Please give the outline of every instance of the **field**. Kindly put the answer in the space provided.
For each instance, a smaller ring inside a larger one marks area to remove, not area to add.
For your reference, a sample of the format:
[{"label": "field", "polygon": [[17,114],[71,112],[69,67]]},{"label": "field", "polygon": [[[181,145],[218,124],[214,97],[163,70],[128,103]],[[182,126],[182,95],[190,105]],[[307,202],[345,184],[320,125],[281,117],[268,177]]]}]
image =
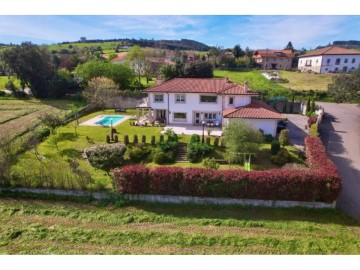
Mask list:
[{"label": "field", "polygon": [[[118,45],[122,46],[121,42],[104,42],[94,43],[88,42],[90,43],[79,43],[59,44],[52,44],[47,46],[49,50],[56,50],[58,51],[62,49],[70,49],[69,46],[76,47],[80,49],[87,47],[99,47],[99,45],[102,49],[103,53],[114,53]],[[121,49],[121,51],[126,51],[126,49]]]},{"label": "field", "polygon": [[81,203],[22,199],[11,199],[2,197],[0,201],[0,254],[7,254],[360,254],[360,224],[336,210],[282,209],[202,206],[189,205],[131,204],[118,201],[111,205],[104,202]]},{"label": "field", "polygon": [[309,91],[307,90],[327,91],[328,85],[332,83],[332,78],[337,75],[329,74],[316,74],[302,73],[286,71],[280,71],[280,73],[281,77],[289,80],[289,83],[281,83],[282,86],[296,90],[303,91],[301,90]]}]

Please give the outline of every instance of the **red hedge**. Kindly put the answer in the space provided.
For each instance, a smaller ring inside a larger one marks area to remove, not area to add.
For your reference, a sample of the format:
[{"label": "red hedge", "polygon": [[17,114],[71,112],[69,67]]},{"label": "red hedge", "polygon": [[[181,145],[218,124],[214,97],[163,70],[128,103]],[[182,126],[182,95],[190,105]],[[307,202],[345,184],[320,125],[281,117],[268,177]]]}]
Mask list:
[{"label": "red hedge", "polygon": [[263,171],[254,171],[250,172],[239,170],[217,170],[201,168],[157,167],[151,170],[143,166],[128,166],[121,169],[117,169],[113,171],[115,183],[119,192],[127,193],[196,196],[209,197],[247,198],[252,199],[275,200],[315,201],[330,202],[335,201],[341,191],[341,181],[334,164],[327,158],[324,147],[319,138],[311,137],[307,137],[305,140],[307,159],[310,170],[298,170],[278,169]]}]

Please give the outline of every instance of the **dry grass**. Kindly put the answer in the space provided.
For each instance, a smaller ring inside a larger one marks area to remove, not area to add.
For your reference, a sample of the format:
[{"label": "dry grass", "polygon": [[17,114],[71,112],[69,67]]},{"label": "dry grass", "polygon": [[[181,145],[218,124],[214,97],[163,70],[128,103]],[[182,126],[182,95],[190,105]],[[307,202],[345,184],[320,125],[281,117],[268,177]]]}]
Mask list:
[{"label": "dry grass", "polygon": [[328,84],[332,83],[332,78],[337,75],[331,74],[316,74],[302,73],[286,71],[280,71],[280,73],[281,77],[289,80],[289,83],[281,83],[282,86],[296,90],[303,91],[301,90],[309,91],[307,90],[327,91],[328,85]]}]

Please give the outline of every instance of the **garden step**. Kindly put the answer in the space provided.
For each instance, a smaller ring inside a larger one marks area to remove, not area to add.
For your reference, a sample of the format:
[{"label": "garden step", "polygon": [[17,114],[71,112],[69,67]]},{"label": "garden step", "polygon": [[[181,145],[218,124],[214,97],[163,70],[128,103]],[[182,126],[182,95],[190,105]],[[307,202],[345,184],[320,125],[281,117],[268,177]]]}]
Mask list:
[{"label": "garden step", "polygon": [[186,143],[178,142],[177,147],[177,151],[176,162],[187,162],[186,154],[187,152],[187,145]]}]

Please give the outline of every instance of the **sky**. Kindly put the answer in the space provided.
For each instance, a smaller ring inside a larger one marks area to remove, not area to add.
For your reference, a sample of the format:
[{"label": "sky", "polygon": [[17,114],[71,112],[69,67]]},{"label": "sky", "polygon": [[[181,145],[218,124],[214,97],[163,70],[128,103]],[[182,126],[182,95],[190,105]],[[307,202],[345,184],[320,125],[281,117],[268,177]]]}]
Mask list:
[{"label": "sky", "polygon": [[85,15],[72,16],[68,15],[55,16],[43,15],[34,15],[30,16],[18,15],[0,15],[0,43],[10,43],[19,44],[23,41],[30,41],[36,44],[50,44],[65,41],[76,41],[83,37],[90,39],[132,38],[157,39],[192,39],[206,44],[210,46],[221,46],[225,48],[233,48],[237,43],[243,48],[248,47],[252,49],[276,49],[283,48],[290,40],[296,49],[313,49],[320,45],[326,45],[336,40],[360,40],[360,32],[353,29],[360,29],[360,16],[340,15],[309,16],[293,15],[284,16],[266,15],[254,15],[250,16],[242,15],[170,15],[163,16],[147,15],[132,16],[128,15],[107,16]]}]

